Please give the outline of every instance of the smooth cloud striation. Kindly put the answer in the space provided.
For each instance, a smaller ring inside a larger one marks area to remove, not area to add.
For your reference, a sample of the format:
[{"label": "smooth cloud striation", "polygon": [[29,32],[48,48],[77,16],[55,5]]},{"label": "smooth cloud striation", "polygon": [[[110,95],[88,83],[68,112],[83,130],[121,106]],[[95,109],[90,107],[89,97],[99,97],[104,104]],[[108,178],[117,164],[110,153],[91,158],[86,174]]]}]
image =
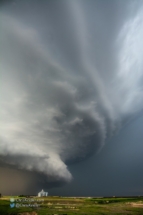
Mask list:
[{"label": "smooth cloud striation", "polygon": [[[67,164],[82,160],[101,149],[107,138],[111,137],[131,116],[142,108],[143,103],[142,76],[143,65],[142,61],[143,53],[143,17],[142,13],[143,7],[139,9],[137,14],[126,21],[114,39],[111,46],[111,50],[115,52],[113,60],[116,64],[115,69],[100,71],[100,67],[96,66],[96,55],[101,52],[96,47],[96,43],[102,42],[96,36],[96,28],[94,28],[94,22],[90,24],[90,16],[82,4],[82,3],[71,1],[65,4],[63,20],[56,20],[52,22],[48,22],[46,28],[50,30],[54,36],[53,40],[48,38],[44,44],[40,32],[35,28],[15,18],[7,12],[0,13],[0,26],[1,32],[0,45],[1,61],[0,68],[1,74],[0,107],[0,153],[2,161],[29,170],[35,170],[43,173],[55,180],[59,180],[68,182],[73,178],[67,168]],[[107,63],[100,57],[101,64]]]}]

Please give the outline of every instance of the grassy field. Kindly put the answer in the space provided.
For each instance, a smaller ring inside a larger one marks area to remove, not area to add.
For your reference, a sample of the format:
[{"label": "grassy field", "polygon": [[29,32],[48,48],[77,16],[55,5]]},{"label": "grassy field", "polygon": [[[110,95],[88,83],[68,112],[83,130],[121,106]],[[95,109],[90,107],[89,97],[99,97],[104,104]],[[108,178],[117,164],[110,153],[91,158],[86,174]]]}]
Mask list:
[{"label": "grassy field", "polygon": [[[40,198],[36,197],[32,198],[28,198],[22,197],[20,198],[16,196],[13,197],[15,200],[16,205],[17,203],[23,206],[24,205],[31,204],[31,206],[29,207],[23,207],[15,208],[17,207],[10,208],[10,197],[6,196],[1,198],[0,199],[0,215],[15,215],[19,214],[28,215],[50,215],[54,214],[59,215],[65,214],[70,215],[78,214],[77,215],[116,215],[143,215],[143,197],[125,198],[114,198],[116,197],[110,198],[79,198],[57,197],[42,197]],[[33,208],[32,204],[37,204],[40,206],[38,207]],[[32,213],[33,210],[36,213]]]}]

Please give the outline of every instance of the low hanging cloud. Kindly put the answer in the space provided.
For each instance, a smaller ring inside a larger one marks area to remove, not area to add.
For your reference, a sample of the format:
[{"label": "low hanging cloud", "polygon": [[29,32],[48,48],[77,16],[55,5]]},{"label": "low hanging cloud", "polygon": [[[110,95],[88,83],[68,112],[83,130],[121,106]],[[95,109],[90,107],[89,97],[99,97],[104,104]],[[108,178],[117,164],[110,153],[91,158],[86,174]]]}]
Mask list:
[{"label": "low hanging cloud", "polygon": [[[1,88],[0,93],[0,155],[3,162],[25,169],[41,172],[55,180],[70,181],[72,176],[67,167],[68,163],[72,163],[86,158],[95,152],[99,151],[104,145],[106,140],[110,137],[133,115],[143,107],[143,91],[142,87],[143,75],[143,65],[142,61],[143,53],[143,17],[142,12],[143,8],[138,9],[138,13],[132,17],[129,17],[118,32],[112,43],[111,50],[115,51],[114,57],[109,63],[115,62],[115,68],[110,70],[102,71],[96,64],[96,56],[104,51],[96,48],[99,42],[96,38],[97,33],[92,22],[90,24],[90,16],[82,4],[82,3],[71,1],[64,5],[63,20],[47,21],[47,27],[54,36],[53,40],[48,38],[44,44],[40,31],[35,28],[22,21],[17,19],[11,14],[7,12],[1,12],[0,17],[1,40],[0,44],[1,62],[0,67],[1,75],[0,84]],[[101,60],[100,64],[107,64],[101,56]]]}]

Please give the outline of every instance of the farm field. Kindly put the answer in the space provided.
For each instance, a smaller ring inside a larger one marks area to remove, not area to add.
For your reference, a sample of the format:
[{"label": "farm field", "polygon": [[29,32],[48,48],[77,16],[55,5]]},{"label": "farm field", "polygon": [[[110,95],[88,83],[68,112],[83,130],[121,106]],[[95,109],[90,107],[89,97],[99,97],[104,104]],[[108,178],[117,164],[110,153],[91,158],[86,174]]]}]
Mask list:
[{"label": "farm field", "polygon": [[[11,196],[5,196],[1,198],[0,199],[0,215],[54,215],[52,214],[59,215],[143,215],[143,197],[135,197],[121,198],[117,197],[107,198],[100,198],[86,197],[82,198],[78,197],[26,197],[21,197],[15,196],[11,197],[14,199],[15,206],[11,208],[10,205],[11,204],[10,200]],[[18,204],[18,207],[16,207],[16,204]],[[34,206],[37,205],[39,206]]]}]

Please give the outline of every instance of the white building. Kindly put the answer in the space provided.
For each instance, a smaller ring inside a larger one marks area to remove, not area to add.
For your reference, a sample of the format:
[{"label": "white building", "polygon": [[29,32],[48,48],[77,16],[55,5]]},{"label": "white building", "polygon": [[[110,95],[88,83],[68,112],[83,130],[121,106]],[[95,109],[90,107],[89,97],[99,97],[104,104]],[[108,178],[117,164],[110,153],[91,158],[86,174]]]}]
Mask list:
[{"label": "white building", "polygon": [[41,192],[38,193],[38,197],[41,197],[48,196],[48,192],[45,192],[42,188]]}]

